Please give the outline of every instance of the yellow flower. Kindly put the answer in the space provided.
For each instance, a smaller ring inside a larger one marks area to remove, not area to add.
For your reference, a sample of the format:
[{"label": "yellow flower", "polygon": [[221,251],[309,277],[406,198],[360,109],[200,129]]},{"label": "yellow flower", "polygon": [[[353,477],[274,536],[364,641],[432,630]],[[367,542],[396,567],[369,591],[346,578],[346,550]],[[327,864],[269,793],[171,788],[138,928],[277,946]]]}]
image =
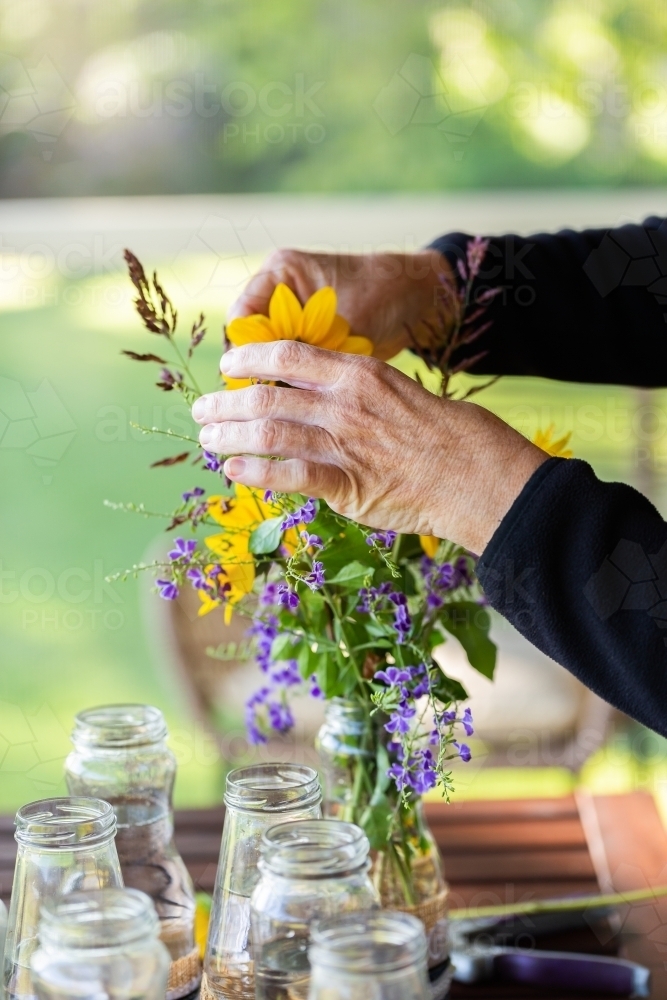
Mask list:
[{"label": "yellow flower", "polygon": [[420,535],[419,538],[423,551],[429,558],[433,559],[437,552],[440,542],[440,540],[434,536],[430,536]]},{"label": "yellow flower", "polygon": [[555,429],[554,424],[550,424],[544,431],[538,429],[533,438],[533,443],[553,457],[569,458],[573,457],[573,451],[567,447],[571,437],[572,431],[567,433],[557,440],[553,440]]},{"label": "yellow flower", "polygon": [[[269,317],[258,314],[232,320],[225,331],[229,340],[235,347],[257,342],[271,342],[281,340],[295,340],[337,352],[368,355],[372,354],[373,344],[368,338],[351,334],[348,322],[336,313],[337,297],[333,288],[327,286],[314,293],[302,307],[293,291],[283,283],[279,283],[274,290],[269,305]],[[228,388],[238,388],[252,384],[249,379],[234,379],[224,376]]]},{"label": "yellow flower", "polygon": [[[251,591],[255,580],[254,557],[249,548],[250,535],[264,520],[277,516],[277,509],[263,500],[261,491],[237,483],[235,497],[211,496],[208,500],[208,510],[211,517],[225,528],[224,532],[206,537],[205,542],[208,548],[218,556],[222,572],[215,581],[222,586],[228,585],[225,601],[225,622],[230,623],[233,606]],[[198,614],[203,616],[221,605],[221,599],[202,590],[198,590],[202,605]],[[298,543],[298,536],[295,529],[291,529],[283,536],[283,543],[290,552],[294,551]],[[207,576],[213,568],[212,564],[206,568]]]}]

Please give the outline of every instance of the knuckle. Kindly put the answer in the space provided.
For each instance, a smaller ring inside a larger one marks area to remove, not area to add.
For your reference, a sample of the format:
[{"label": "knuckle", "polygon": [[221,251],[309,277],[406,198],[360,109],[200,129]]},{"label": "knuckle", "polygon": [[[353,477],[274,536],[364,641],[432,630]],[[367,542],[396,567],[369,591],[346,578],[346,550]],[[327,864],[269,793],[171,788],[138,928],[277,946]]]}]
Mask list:
[{"label": "knuckle", "polygon": [[279,426],[277,422],[272,420],[263,420],[259,422],[256,432],[256,443],[258,451],[262,454],[271,454],[277,449],[281,436]]},{"label": "knuckle", "polygon": [[301,357],[301,350],[300,346],[297,342],[289,340],[285,340],[276,342],[272,349],[272,360],[276,368],[280,371],[287,372],[298,365]]},{"label": "knuckle", "polygon": [[248,389],[249,397],[249,407],[251,414],[260,418],[266,417],[271,413],[273,406],[273,394],[272,387],[264,384],[256,384]]}]

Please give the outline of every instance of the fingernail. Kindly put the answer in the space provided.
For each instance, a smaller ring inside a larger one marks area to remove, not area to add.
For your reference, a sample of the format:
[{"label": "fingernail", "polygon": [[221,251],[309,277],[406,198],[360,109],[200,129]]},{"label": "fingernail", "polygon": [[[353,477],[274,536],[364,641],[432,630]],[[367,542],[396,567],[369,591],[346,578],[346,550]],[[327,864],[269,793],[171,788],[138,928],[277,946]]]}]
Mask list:
[{"label": "fingernail", "polygon": [[195,401],[192,407],[192,415],[194,420],[200,420],[204,418],[207,406],[206,401],[206,397],[201,397]]},{"label": "fingernail", "polygon": [[229,374],[232,370],[235,364],[236,357],[236,352],[234,348],[229,348],[222,356],[220,364],[220,370],[224,373]]},{"label": "fingernail", "polygon": [[228,476],[233,477],[240,476],[244,471],[246,467],[246,460],[240,457],[232,457],[225,462],[224,466],[224,470]]},{"label": "fingernail", "polygon": [[210,444],[215,438],[217,434],[217,425],[213,424],[207,424],[200,430],[199,439],[200,443],[205,446]]}]

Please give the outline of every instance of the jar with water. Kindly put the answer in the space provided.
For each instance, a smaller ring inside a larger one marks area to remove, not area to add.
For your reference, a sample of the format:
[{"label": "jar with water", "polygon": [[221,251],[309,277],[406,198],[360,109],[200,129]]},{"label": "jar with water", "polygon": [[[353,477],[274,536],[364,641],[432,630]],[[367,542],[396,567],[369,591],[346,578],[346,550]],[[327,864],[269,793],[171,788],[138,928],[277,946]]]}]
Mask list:
[{"label": "jar with water", "polygon": [[160,922],[160,936],[170,953],[172,962],[167,993],[168,1000],[176,1000],[196,990],[201,980],[201,963],[194,936],[195,898],[191,878],[174,842],[172,795],[176,772],[176,759],[166,743],[168,733],[163,714],[155,707],[136,704],[120,704],[87,709],[76,716],[72,740],[74,748],[64,764],[69,793],[95,795],[112,804],[117,818],[116,844],[125,885],[143,891],[153,900]]},{"label": "jar with water", "polygon": [[232,770],[227,777],[225,797],[226,813],[209,928],[202,986],[202,1000],[255,1000],[255,968],[250,913],[250,899],[259,879],[258,864],[262,839],[267,830],[275,825],[319,818],[321,814],[321,791],[317,773],[310,767],[286,763],[266,763]]},{"label": "jar with water", "polygon": [[261,876],[251,901],[257,1000],[292,1000],[306,995],[309,976],[308,950],[310,926],[314,920],[337,914],[352,917],[355,912],[379,907],[379,897],[369,878],[369,842],[362,830],[354,824],[336,820],[318,820],[279,825],[269,829],[264,837],[259,865]]}]

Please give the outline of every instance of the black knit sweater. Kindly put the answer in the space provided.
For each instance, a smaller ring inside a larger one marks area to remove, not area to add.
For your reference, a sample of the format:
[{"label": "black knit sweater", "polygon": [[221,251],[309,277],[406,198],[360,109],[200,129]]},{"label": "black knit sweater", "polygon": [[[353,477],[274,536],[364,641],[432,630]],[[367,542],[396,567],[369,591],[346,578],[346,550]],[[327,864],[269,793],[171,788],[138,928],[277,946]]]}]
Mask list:
[{"label": "black knit sweater", "polygon": [[[605,700],[667,737],[667,524],[647,499],[628,485],[600,482],[587,462],[551,458],[535,472],[495,532],[481,558],[477,571],[491,604],[537,647],[560,663]],[[503,291],[488,309],[492,325],[473,350],[489,352],[473,369],[478,374],[530,375],[569,381],[655,387],[667,386],[667,220],[651,218],[642,226],[630,225],[607,231],[562,232],[551,235],[493,237],[473,294],[501,285]],[[467,234],[447,234],[433,244],[453,263],[466,252]]]}]

